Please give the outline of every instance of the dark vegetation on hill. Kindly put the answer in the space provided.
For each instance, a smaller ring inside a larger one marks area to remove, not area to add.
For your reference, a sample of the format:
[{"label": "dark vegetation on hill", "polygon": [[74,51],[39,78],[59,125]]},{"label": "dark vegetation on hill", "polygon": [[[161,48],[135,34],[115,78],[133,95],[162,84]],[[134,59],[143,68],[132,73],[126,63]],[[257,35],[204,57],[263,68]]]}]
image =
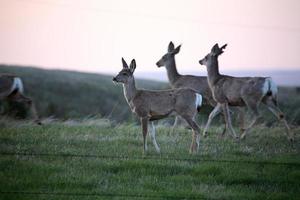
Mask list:
[{"label": "dark vegetation on hill", "polygon": [[[41,117],[52,117],[61,119],[76,118],[99,117],[107,118],[113,121],[120,122],[131,121],[135,120],[124,98],[121,85],[115,85],[112,81],[112,77],[107,75],[69,71],[55,70],[47,70],[36,68],[4,65],[0,65],[0,73],[13,73],[22,78],[24,85],[26,95],[32,97],[35,102],[38,111]],[[279,98],[280,108],[284,111],[289,122],[296,125],[300,124],[300,88],[279,88]],[[9,104],[5,102],[1,102],[2,108],[2,114],[16,115],[20,117],[26,116],[26,112],[22,106],[17,104]],[[137,86],[140,88],[155,89],[165,89],[170,87],[167,83],[162,82],[137,79]],[[203,107],[201,114],[201,123],[204,123],[211,108],[209,107]],[[267,125],[271,125],[276,121],[272,115],[264,115],[264,119],[267,119]],[[263,107],[263,112],[267,111]]]}]

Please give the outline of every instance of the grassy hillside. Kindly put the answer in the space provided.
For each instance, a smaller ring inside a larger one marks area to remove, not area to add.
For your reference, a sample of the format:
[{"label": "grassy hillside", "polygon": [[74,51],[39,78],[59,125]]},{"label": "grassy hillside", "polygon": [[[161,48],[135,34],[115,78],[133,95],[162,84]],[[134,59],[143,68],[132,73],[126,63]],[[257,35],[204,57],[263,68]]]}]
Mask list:
[{"label": "grassy hillside", "polygon": [[[0,65],[0,72],[11,73],[16,74],[22,78],[25,86],[25,92],[35,100],[38,111],[42,117],[47,117],[51,116],[62,119],[75,118],[84,118],[96,116],[103,118],[107,118],[114,121],[133,121],[135,118],[131,113],[127,104],[124,98],[121,85],[114,85],[111,76],[88,73],[81,73],[72,71],[50,70],[46,70],[35,68]],[[290,124],[300,125],[300,88],[279,88],[279,101],[280,107],[285,113]],[[145,80],[137,80],[138,87],[150,89],[156,89],[169,88],[167,83]],[[205,106],[200,113],[200,120],[202,124],[207,120],[207,116],[211,108]],[[264,114],[264,122],[269,126],[273,125],[276,120],[267,110],[267,114]],[[217,124],[221,121],[216,119],[213,123]],[[261,111],[266,112],[263,106]]]},{"label": "grassy hillside", "polygon": [[[93,116],[108,118],[119,121],[128,120],[132,118],[129,108],[124,98],[122,88],[120,85],[114,85],[111,76],[88,73],[81,73],[72,71],[50,70],[45,70],[36,68],[9,66],[0,65],[0,72],[11,73],[15,74],[21,77],[24,83],[26,94],[34,99],[39,113],[43,117],[52,116],[56,118],[79,118]],[[166,83],[144,80],[137,80],[137,85],[140,87],[161,89],[167,87]]]},{"label": "grassy hillside", "polygon": [[[202,140],[199,153],[195,155],[189,155],[188,150],[191,139],[191,131],[186,129],[177,129],[172,137],[168,136],[169,129],[162,127],[158,128],[157,140],[161,148],[161,154],[156,153],[150,139],[148,143],[149,151],[146,157],[142,156],[142,135],[139,127],[129,125],[112,126],[108,123],[100,122],[92,124],[88,122],[77,124],[67,122],[46,124],[42,127],[28,124],[1,123],[0,146],[0,199],[220,199],[224,200],[247,199],[299,199],[300,193],[300,143],[296,142],[292,147],[282,132],[283,128],[267,128],[263,126],[257,126],[249,135],[246,141],[239,143],[234,142],[231,138],[219,139],[216,133],[221,131],[219,127],[215,127],[209,137]],[[294,129],[295,133],[300,131],[299,127]],[[299,133],[296,137],[296,141],[300,140]]]}]

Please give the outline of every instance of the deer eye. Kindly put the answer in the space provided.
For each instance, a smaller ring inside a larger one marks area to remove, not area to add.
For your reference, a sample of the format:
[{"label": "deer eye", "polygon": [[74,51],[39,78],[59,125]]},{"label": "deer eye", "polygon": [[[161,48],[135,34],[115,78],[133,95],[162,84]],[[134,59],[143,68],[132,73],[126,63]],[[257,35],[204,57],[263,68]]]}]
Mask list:
[{"label": "deer eye", "polygon": [[127,75],[127,73],[125,72],[123,72],[122,75]]}]

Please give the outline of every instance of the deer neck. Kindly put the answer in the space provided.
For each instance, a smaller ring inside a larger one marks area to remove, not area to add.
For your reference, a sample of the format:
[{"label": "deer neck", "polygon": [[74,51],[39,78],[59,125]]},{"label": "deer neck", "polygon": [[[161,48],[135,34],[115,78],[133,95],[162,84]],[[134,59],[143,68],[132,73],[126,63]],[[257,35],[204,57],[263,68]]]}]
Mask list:
[{"label": "deer neck", "polygon": [[218,62],[217,58],[216,58],[212,60],[211,64],[207,66],[208,77],[208,81],[210,85],[214,85],[221,77],[221,73],[220,75],[219,70]]},{"label": "deer neck", "polygon": [[137,90],[135,84],[135,80],[133,77],[132,79],[128,81],[129,82],[123,84],[123,89],[124,95],[128,103],[132,102],[131,101],[135,96],[137,92]]},{"label": "deer neck", "polygon": [[167,75],[170,83],[173,84],[179,79],[181,75],[178,72],[176,66],[175,58],[171,59],[170,60],[166,65]]}]

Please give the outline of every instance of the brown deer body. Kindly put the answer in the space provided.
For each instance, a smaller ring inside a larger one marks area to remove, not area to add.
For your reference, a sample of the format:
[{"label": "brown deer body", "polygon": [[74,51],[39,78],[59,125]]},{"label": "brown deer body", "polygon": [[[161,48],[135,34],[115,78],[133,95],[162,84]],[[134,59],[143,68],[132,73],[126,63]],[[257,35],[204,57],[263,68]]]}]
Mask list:
[{"label": "brown deer body", "polygon": [[223,109],[227,125],[231,132],[233,136],[238,137],[235,132],[232,126],[228,106],[232,106],[247,107],[254,115],[248,127],[244,129],[241,135],[242,140],[246,135],[250,129],[256,122],[260,115],[258,106],[262,103],[266,105],[269,110],[280,120],[284,123],[288,139],[293,140],[293,136],[290,131],[290,129],[285,119],[283,114],[278,107],[277,102],[277,96],[278,90],[276,85],[273,80],[269,77],[235,77],[219,74],[218,56],[222,54],[224,48],[225,50],[226,44],[220,48],[217,43],[212,49],[210,53],[198,62],[202,65],[205,65],[207,69],[208,75],[208,82],[210,87],[213,94],[213,97],[218,104],[219,109]]},{"label": "brown deer body", "polygon": [[34,119],[36,123],[40,125],[41,123],[36,111],[36,109],[33,102],[32,101],[29,97],[24,96],[24,89],[23,84],[21,78],[11,74],[0,74],[0,100],[5,100],[23,103],[29,106]]},{"label": "brown deer body", "polygon": [[200,135],[200,129],[194,119],[194,118],[197,113],[197,107],[201,105],[202,99],[201,95],[196,93],[194,90],[190,89],[161,90],[157,91],[151,90],[143,90],[135,88],[135,82],[134,78],[133,73],[136,67],[135,60],[132,60],[129,68],[126,62],[122,59],[123,64],[123,68],[116,77],[113,78],[113,81],[122,83],[123,85],[124,95],[131,109],[140,119],[143,131],[143,135],[144,153],[147,149],[146,138],[148,130],[148,121],[158,120],[170,116],[174,114],[181,116],[189,124],[193,131],[193,138],[191,146],[189,151],[193,152],[197,151],[199,145]]}]

